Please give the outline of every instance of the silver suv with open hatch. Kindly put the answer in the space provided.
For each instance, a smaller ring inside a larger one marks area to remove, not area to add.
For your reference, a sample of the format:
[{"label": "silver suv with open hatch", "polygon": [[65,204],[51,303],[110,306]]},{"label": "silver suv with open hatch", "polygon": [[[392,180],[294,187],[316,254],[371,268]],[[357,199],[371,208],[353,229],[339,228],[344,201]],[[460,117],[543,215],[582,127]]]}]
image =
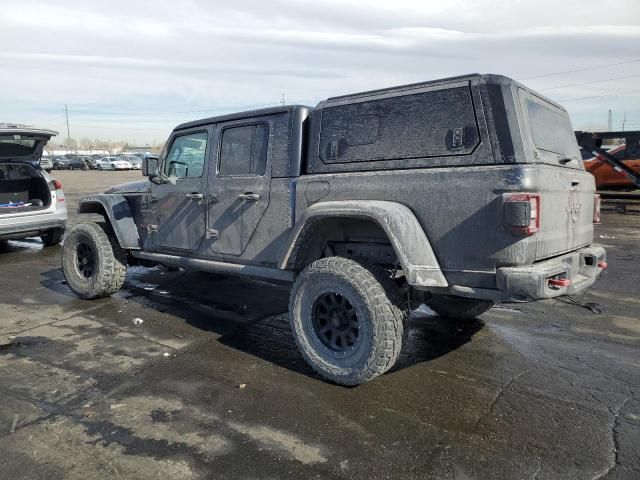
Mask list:
[{"label": "silver suv with open hatch", "polygon": [[60,182],[52,178],[40,165],[43,148],[52,136],[58,135],[55,131],[10,124],[0,124],[0,241],[39,236],[46,246],[56,245],[62,240],[68,218],[64,194]]}]

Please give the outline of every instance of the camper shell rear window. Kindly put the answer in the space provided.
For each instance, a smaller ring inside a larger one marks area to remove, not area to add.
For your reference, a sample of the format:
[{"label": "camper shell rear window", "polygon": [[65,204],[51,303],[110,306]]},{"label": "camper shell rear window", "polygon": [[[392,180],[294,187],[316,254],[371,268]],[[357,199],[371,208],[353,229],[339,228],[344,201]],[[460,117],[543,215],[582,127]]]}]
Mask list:
[{"label": "camper shell rear window", "polygon": [[568,113],[564,110],[541,98],[529,91],[520,88],[519,93],[521,104],[532,145],[537,150],[535,162],[557,165],[569,168],[582,169],[582,158],[571,123]]}]

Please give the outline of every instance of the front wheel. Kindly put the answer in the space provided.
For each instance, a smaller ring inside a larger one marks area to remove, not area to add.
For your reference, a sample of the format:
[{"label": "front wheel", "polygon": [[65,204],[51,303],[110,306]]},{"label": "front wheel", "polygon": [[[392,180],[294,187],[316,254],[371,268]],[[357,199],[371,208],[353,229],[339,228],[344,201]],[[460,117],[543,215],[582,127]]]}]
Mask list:
[{"label": "front wheel", "polygon": [[494,301],[453,296],[449,295],[441,295],[433,294],[425,303],[439,315],[443,317],[459,320],[466,320],[474,318],[492,308],[495,303]]},{"label": "front wheel", "polygon": [[339,257],[330,257],[315,261],[301,272],[294,284],[291,294],[289,308],[291,326],[298,348],[309,365],[322,377],[337,384],[353,386],[363,383],[389,370],[398,358],[402,346],[404,315],[402,309],[398,307],[395,293],[388,291],[389,287],[380,282],[372,270],[350,259]]},{"label": "front wheel", "polygon": [[72,291],[81,298],[92,299],[109,296],[118,291],[124,282],[126,271],[126,253],[120,246],[117,239],[109,226],[90,222],[76,224],[68,233],[63,247],[62,258],[63,270],[68,284]]}]

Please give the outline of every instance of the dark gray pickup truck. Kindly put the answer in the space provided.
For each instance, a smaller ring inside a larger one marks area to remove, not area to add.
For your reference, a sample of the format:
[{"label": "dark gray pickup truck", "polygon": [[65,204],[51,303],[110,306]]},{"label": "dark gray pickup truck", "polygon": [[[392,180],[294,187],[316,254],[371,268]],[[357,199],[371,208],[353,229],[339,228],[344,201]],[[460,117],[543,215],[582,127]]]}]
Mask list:
[{"label": "dark gray pickup truck", "polygon": [[481,314],[500,299],[543,299],[578,292],[590,286],[606,266],[605,250],[593,244],[593,219],[596,214],[594,179],[584,169],[568,115],[563,108],[514,81],[501,76],[477,74],[327,99],[314,108],[296,105],[226,115],[182,124],[174,130],[160,159],[145,159],[142,172],[149,180],[116,186],[102,194],[84,197],[79,213],[101,213],[105,224],[81,223],[68,232],[63,250],[64,271],[70,287],[82,298],[106,297],[121,288],[128,263],[162,264],[292,283],[289,318],[299,349],[313,368],[325,378],[345,386],[362,383],[390,369],[399,355],[408,307],[424,301],[444,318],[466,319]]}]

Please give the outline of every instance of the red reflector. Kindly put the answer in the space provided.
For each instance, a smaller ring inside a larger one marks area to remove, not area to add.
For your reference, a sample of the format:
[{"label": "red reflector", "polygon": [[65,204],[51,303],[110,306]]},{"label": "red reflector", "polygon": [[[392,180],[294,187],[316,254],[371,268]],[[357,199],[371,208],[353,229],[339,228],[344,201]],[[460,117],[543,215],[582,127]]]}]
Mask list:
[{"label": "red reflector", "polygon": [[594,201],[593,222],[595,224],[600,224],[601,222],[601,198],[599,194],[595,194],[594,197]]},{"label": "red reflector", "polygon": [[571,285],[571,280],[569,279],[551,279],[548,281],[549,285],[560,287],[566,287]]},{"label": "red reflector", "polygon": [[54,187],[55,190],[58,190],[62,189],[62,184],[57,180],[53,180],[52,183]]},{"label": "red reflector", "polygon": [[608,263],[605,261],[602,261],[598,262],[597,266],[602,269],[606,269],[608,267]]}]

